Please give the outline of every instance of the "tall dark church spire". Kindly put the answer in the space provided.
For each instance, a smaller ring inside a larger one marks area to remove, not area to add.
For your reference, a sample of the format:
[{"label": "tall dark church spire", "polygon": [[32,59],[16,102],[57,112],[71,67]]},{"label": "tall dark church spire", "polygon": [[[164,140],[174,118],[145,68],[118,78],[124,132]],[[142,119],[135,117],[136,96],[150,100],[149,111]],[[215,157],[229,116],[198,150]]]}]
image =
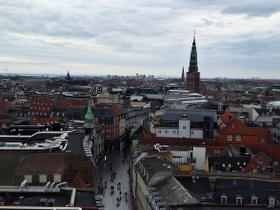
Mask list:
[{"label": "tall dark church spire", "polygon": [[186,83],[187,89],[189,89],[196,92],[199,92],[200,88],[200,72],[198,72],[197,59],[196,41],[195,38],[195,33],[194,31],[194,36],[192,44],[191,54],[190,55],[189,70],[187,73],[187,78]]},{"label": "tall dark church spire", "polygon": [[184,83],[185,79],[185,73],[184,68],[183,66],[182,71],[181,79]]},{"label": "tall dark church spire", "polygon": [[71,80],[70,74],[69,70],[67,73],[66,80],[69,80],[67,81]]},{"label": "tall dark church spire", "polygon": [[194,36],[193,40],[191,53],[190,58],[189,68],[189,72],[198,72],[197,59],[196,41],[195,40],[195,34],[194,32]]}]

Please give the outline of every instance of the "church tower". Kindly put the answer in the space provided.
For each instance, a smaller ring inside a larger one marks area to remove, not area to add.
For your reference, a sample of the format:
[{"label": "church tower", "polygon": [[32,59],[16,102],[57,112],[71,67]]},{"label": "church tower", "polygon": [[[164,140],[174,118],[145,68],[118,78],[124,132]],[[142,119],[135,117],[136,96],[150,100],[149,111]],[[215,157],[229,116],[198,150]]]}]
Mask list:
[{"label": "church tower", "polygon": [[182,82],[185,82],[185,74],[184,67],[183,65],[181,78]]},{"label": "church tower", "polygon": [[200,72],[198,72],[197,59],[197,55],[196,44],[195,37],[194,35],[192,46],[190,58],[189,67],[187,74],[187,78],[186,83],[187,89],[193,90],[195,92],[199,92],[200,88]]}]

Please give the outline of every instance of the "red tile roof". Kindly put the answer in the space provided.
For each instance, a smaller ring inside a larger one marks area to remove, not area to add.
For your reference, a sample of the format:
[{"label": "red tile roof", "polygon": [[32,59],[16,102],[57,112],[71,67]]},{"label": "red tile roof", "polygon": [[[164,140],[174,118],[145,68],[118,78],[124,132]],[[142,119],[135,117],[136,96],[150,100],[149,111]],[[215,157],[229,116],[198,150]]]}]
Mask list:
[{"label": "red tile roof", "polygon": [[53,100],[49,98],[35,98],[37,99],[32,99],[30,102],[30,110],[29,110],[30,112],[39,113],[49,113],[53,111],[54,105],[54,100]]},{"label": "red tile roof", "polygon": [[57,99],[56,100],[56,106],[61,107],[66,107],[64,108],[73,107],[86,107],[88,104],[88,100],[86,99],[69,99],[63,98],[59,98]]},{"label": "red tile roof", "polygon": [[250,173],[254,171],[254,170],[258,170],[258,169],[262,170],[263,167],[270,166],[270,165],[272,161],[272,159],[262,152],[259,153],[255,156],[253,158],[245,168],[244,167],[245,173]]},{"label": "red tile roof", "polygon": [[122,105],[116,104],[112,106],[112,111],[119,116],[125,115],[124,114],[124,112],[121,106]]},{"label": "red tile roof", "polygon": [[252,143],[256,143],[260,141],[260,139],[265,139],[266,143],[271,142],[271,138],[269,129],[265,128],[253,127],[249,127],[241,121],[233,114],[229,112],[224,113],[218,118],[227,126],[219,130],[219,140],[222,135],[240,135],[241,139],[245,136],[251,136],[255,137],[256,142],[252,142]]},{"label": "red tile roof", "polygon": [[227,126],[234,124],[238,126],[243,127],[244,125],[241,121],[241,120],[237,118],[237,116],[232,113],[225,111],[227,112],[225,112],[221,115],[219,117],[220,120]]},{"label": "red tile roof", "polygon": [[82,174],[78,173],[73,180],[72,185],[73,183],[73,187],[78,188],[87,188],[91,187],[89,185],[81,175]]},{"label": "red tile roof", "polygon": [[37,118],[33,119],[33,124],[35,124],[48,125],[53,124],[58,122],[58,118],[56,117],[48,117],[44,118]]}]

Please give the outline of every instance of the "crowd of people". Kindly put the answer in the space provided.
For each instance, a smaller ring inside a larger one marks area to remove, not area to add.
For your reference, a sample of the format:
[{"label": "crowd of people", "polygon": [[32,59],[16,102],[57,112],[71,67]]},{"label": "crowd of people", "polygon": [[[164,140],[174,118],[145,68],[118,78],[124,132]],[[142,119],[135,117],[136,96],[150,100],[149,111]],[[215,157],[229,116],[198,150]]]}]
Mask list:
[{"label": "crowd of people", "polygon": [[[105,160],[104,158],[104,167],[105,173],[110,173],[109,180],[108,178],[100,177],[97,191],[98,189],[98,194],[105,196],[111,196],[115,197],[116,201],[116,207],[118,207],[122,204],[120,203],[123,202],[127,203],[129,198],[128,195],[129,195],[125,188],[126,187],[123,187],[121,182],[122,176],[118,174],[118,180],[117,177],[117,173],[113,166],[113,162],[107,159],[107,156]],[[126,164],[126,158],[122,158],[122,164]]]}]

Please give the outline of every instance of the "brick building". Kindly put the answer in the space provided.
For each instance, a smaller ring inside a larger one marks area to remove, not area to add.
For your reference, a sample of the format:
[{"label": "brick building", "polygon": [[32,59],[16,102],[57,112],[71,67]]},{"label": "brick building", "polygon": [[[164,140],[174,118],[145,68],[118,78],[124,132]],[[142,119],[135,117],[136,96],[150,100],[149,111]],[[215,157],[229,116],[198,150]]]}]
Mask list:
[{"label": "brick building", "polygon": [[250,145],[267,144],[271,142],[271,138],[269,129],[265,128],[253,127],[249,127],[240,120],[233,114],[229,112],[225,112],[220,116],[219,120],[220,132],[219,130],[218,140],[219,140],[221,144],[226,144],[224,145],[230,144],[250,146]]}]

